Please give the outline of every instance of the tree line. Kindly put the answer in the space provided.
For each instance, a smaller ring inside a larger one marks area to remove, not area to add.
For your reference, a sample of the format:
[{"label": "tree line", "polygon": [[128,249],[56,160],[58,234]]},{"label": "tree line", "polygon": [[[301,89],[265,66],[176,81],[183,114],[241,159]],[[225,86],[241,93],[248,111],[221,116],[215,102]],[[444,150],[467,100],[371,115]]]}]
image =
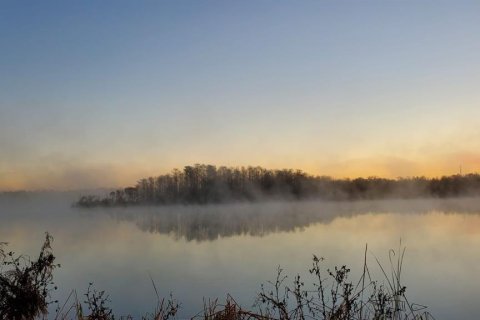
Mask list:
[{"label": "tree line", "polygon": [[105,206],[140,204],[198,204],[285,199],[357,200],[364,199],[400,198],[435,197],[439,198],[480,195],[480,174],[453,175],[437,178],[415,177],[389,179],[376,177],[349,179],[336,179],[326,176],[317,176],[308,174],[300,170],[285,169],[279,170],[271,170],[260,167],[230,167],[199,164],[191,166],[186,166],[181,170],[175,169],[170,173],[158,176],[141,179],[133,186],[111,192],[103,198],[91,195],[81,197],[75,205],[82,207]]}]

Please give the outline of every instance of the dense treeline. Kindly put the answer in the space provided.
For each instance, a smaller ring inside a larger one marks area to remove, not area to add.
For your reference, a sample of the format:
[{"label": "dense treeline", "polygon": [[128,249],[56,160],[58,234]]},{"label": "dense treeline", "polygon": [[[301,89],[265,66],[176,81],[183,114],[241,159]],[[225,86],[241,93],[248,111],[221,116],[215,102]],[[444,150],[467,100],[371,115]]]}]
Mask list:
[{"label": "dense treeline", "polygon": [[286,169],[280,170],[270,170],[260,167],[218,167],[211,165],[197,164],[193,166],[186,166],[182,171],[175,169],[169,174],[139,180],[135,186],[129,187],[111,192],[104,198],[93,196],[82,196],[76,204],[81,207],[138,204],[174,204],[178,203],[191,204],[221,203],[236,201],[255,201],[271,199],[303,199],[348,200],[394,198],[475,196],[480,195],[480,174],[475,174],[446,176],[432,179],[420,177],[389,179],[375,177],[350,179],[334,179],[330,177],[310,175],[302,171]]}]

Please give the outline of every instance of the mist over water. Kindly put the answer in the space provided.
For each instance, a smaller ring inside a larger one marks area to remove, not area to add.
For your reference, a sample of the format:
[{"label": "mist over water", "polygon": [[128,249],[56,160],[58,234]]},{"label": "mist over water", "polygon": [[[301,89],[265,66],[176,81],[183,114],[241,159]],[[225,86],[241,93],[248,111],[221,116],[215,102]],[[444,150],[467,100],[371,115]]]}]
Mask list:
[{"label": "mist over water", "polygon": [[373,255],[388,267],[388,249],[399,247],[399,239],[407,246],[403,277],[407,290],[407,297],[412,301],[429,306],[431,312],[437,319],[462,318],[475,318],[480,284],[478,260],[480,243],[480,200],[475,198],[329,202],[314,201],[292,202],[243,203],[199,206],[173,206],[152,207],[146,206],[84,209],[72,208],[71,204],[79,195],[75,193],[31,194],[0,196],[0,241],[7,241],[12,251],[36,256],[46,230],[54,236],[53,249],[61,268],[56,271],[54,280],[59,287],[56,295],[62,302],[73,288],[83,294],[90,281],[110,295],[111,305],[117,314],[137,316],[154,309],[156,299],[149,275],[153,278],[161,295],[167,295],[172,291],[182,304],[179,317],[192,316],[201,310],[202,298],[224,298],[228,292],[245,307],[251,307],[261,284],[273,279],[278,265],[283,266],[292,281],[296,272],[306,276],[313,254],[325,257],[327,266],[346,265],[353,269],[351,278],[354,283],[361,271],[365,244],[369,245],[368,262],[377,279],[382,279]]}]

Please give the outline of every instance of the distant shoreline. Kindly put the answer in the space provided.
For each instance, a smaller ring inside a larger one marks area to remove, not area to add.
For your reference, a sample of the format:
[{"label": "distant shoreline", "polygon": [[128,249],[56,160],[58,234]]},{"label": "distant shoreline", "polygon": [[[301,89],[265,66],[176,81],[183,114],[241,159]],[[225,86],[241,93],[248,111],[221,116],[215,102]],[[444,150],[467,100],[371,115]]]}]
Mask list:
[{"label": "distant shoreline", "polygon": [[230,203],[235,202],[256,202],[276,200],[295,200],[314,199],[334,201],[392,199],[435,198],[462,197],[475,197],[480,196],[480,174],[475,173],[463,175],[454,175],[437,178],[414,177],[391,179],[375,177],[348,179],[337,179],[325,176],[318,176],[310,175],[300,170],[285,169],[281,170],[271,170],[260,167],[218,167],[211,165],[197,164],[193,166],[187,166],[182,170],[174,169],[171,173],[154,177],[140,179],[135,186],[130,186],[110,192],[103,197],[92,195],[83,195],[73,205],[81,208],[144,205],[196,204]]}]

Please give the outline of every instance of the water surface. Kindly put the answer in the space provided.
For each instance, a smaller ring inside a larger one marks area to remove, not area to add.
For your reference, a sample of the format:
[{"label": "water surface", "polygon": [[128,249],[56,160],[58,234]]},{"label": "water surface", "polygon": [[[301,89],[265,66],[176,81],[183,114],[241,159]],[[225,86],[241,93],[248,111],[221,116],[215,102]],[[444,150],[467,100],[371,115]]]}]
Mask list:
[{"label": "water surface", "polygon": [[312,254],[325,257],[327,267],[346,264],[352,269],[352,280],[356,280],[362,268],[365,245],[368,242],[368,261],[377,278],[382,279],[375,261],[374,255],[388,267],[388,249],[398,247],[400,238],[407,248],[403,275],[409,299],[428,306],[437,319],[475,318],[480,285],[480,199],[371,201],[330,203],[313,201],[199,206],[137,207],[132,208],[78,209],[69,207],[74,198],[71,194],[35,194],[17,198],[0,197],[0,241],[7,241],[15,251],[35,256],[41,244],[46,230],[54,236],[53,248],[58,261],[63,266],[55,272],[55,281],[60,288],[56,294],[61,300],[73,289],[83,293],[90,282],[109,293],[112,306],[117,314],[139,315],[153,310],[156,300],[150,277],[154,280],[161,296],[172,292],[182,302],[181,317],[191,316],[200,311],[203,298],[233,296],[245,307],[251,307],[262,282],[273,279],[278,265],[282,266],[292,278],[295,273],[306,274],[311,262]]}]

